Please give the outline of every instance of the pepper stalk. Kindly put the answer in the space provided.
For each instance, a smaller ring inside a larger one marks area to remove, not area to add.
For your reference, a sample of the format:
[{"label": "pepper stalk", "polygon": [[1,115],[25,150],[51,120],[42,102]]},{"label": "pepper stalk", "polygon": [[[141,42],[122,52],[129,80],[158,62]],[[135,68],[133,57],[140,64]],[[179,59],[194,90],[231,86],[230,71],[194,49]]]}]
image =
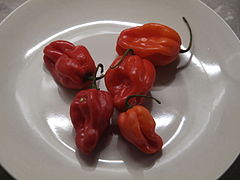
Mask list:
[{"label": "pepper stalk", "polygon": [[151,96],[141,95],[131,95],[127,97],[125,103],[126,109],[129,109],[133,107],[135,105],[130,104],[129,101],[131,98],[138,97],[149,98],[154,100],[159,104],[161,104],[161,102],[157,99]]},{"label": "pepper stalk", "polygon": [[[96,89],[99,90],[99,89],[96,82],[98,79],[99,78],[95,76],[97,76],[97,73],[100,67],[100,72],[103,73],[104,72],[104,68],[103,64],[99,63],[97,66],[96,70],[93,77],[93,82],[91,87],[92,89]],[[103,76],[104,78],[104,75]]]}]

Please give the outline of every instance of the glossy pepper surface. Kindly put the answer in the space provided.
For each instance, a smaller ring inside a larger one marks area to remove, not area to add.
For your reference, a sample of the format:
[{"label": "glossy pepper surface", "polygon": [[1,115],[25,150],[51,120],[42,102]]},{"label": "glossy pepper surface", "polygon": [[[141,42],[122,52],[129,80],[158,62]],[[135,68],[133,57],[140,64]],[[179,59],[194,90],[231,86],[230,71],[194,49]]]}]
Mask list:
[{"label": "glossy pepper surface", "polygon": [[183,19],[187,26],[189,30],[190,34],[190,40],[188,48],[185,50],[180,50],[181,43],[181,39],[178,33],[173,29],[167,26],[161,24],[155,23],[150,23],[135,27],[127,29],[122,31],[119,36],[117,41],[116,50],[119,55],[122,55],[128,48],[133,49],[134,53],[139,56],[147,59],[152,62],[156,66],[162,66],[167,65],[174,61],[178,56],[179,53],[184,53],[190,50],[192,43],[192,31],[187,21],[183,16]]},{"label": "glossy pepper surface", "polygon": [[137,105],[120,114],[118,118],[118,125],[121,133],[124,138],[131,143],[137,147],[138,149],[147,154],[152,154],[161,151],[163,144],[163,142],[160,136],[156,133],[155,132],[155,122],[150,112],[144,107],[140,105]]},{"label": "glossy pepper surface", "polygon": [[[156,72],[154,66],[149,61],[142,58],[136,55],[127,55],[122,61],[119,65],[113,68],[109,68],[105,74],[105,84],[109,92],[112,94],[113,98],[114,105],[117,109],[117,110],[121,112],[125,110],[125,102],[127,97],[131,95],[138,94],[144,95],[148,93],[152,86],[155,80]],[[140,98],[134,98],[130,100],[132,104],[138,104],[143,100]],[[123,56],[118,56],[113,62],[111,67],[117,64]]]},{"label": "glossy pepper surface", "polygon": [[51,43],[44,48],[44,55],[43,59],[47,68],[50,72],[55,80],[57,82],[66,88],[75,89],[81,89],[90,87],[92,83],[91,78],[95,71],[96,67],[94,61],[86,48],[86,47],[80,45],[76,46],[73,44],[67,41],[58,40]]},{"label": "glossy pepper surface", "polygon": [[84,154],[89,154],[93,151],[97,144],[100,138],[108,127],[110,123],[110,119],[113,113],[113,103],[111,94],[109,92],[96,89],[90,89],[86,90],[83,90],[78,93],[73,100],[70,107],[70,115],[76,134],[75,140],[77,148]]}]

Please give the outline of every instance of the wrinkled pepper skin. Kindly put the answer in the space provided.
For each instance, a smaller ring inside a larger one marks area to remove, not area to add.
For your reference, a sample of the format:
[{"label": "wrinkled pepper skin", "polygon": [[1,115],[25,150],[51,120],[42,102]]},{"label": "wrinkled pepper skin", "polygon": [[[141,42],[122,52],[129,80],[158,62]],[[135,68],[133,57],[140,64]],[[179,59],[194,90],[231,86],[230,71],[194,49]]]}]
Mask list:
[{"label": "wrinkled pepper skin", "polygon": [[[142,95],[146,95],[150,90],[154,83],[156,75],[156,71],[153,65],[147,60],[143,59],[138,56],[134,55],[127,55],[122,62],[118,66],[113,69],[109,68],[105,74],[105,84],[108,90],[113,96],[114,107],[116,107],[118,111],[122,112],[126,110],[125,101],[128,96],[138,94]],[[142,98],[132,98],[130,101],[131,104],[138,104],[142,102]],[[112,66],[113,66],[121,59],[121,55],[113,61]]]},{"label": "wrinkled pepper skin", "polygon": [[148,110],[144,107],[139,105],[137,105],[122,113],[121,112],[118,118],[118,125],[121,133],[124,138],[131,143],[137,147],[138,149],[147,154],[152,154],[158,152],[162,150],[163,142],[161,138],[155,131],[155,122],[152,116]]},{"label": "wrinkled pepper skin", "polygon": [[96,67],[94,61],[85,46],[76,46],[71,43],[67,41],[58,40],[51,43],[44,48],[44,55],[43,59],[47,69],[49,70],[56,82],[57,82],[66,88],[73,89],[81,89],[88,88],[92,83],[92,81],[87,79],[95,73]]},{"label": "wrinkled pepper skin", "polygon": [[161,24],[155,23],[150,23],[139,26],[127,29],[122,31],[119,36],[117,41],[116,50],[119,55],[122,55],[128,48],[133,49],[135,54],[152,62],[156,66],[162,66],[167,65],[174,61],[178,56],[180,49],[181,39],[178,33],[173,29],[167,26]]},{"label": "wrinkled pepper skin", "polygon": [[93,151],[97,144],[97,143],[104,132],[108,127],[110,123],[110,119],[113,113],[113,104],[110,92],[93,89],[89,89],[87,90],[83,90],[78,93],[71,104],[70,109],[70,115],[76,134],[75,140],[77,148],[84,154],[89,154]]}]

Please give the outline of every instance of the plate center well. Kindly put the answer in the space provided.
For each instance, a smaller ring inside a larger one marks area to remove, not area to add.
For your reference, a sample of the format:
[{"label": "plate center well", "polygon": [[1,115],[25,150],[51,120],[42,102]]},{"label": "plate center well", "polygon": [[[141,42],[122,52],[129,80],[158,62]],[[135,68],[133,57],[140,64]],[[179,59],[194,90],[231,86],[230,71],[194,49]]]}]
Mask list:
[{"label": "plate center well", "polygon": [[[43,55],[42,51],[45,45],[52,41],[59,39],[71,41],[76,45],[83,45],[87,47],[96,63],[101,63],[105,65],[105,71],[117,55],[115,49],[115,45],[118,35],[121,30],[138,24],[134,23],[113,21],[98,21],[72,27],[60,32],[41,42],[31,49],[28,53],[28,60],[23,70],[19,73],[16,94],[18,102],[22,109],[28,125],[35,130],[46,143],[69,158],[86,166],[92,163],[93,159],[100,165],[115,165],[124,164],[128,166],[129,162],[137,167],[146,169],[152,167],[158,160],[161,155],[160,153],[151,157],[147,156],[140,152],[132,145],[128,143],[120,136],[114,132],[110,132],[105,134],[96,150],[90,160],[77,153],[74,139],[75,135],[70,119],[69,112],[69,107],[71,102],[77,91],[69,90],[63,88],[57,85],[43,64]],[[209,100],[206,100],[208,89],[206,78],[199,67],[192,64],[199,63],[197,59],[181,71],[177,71],[178,67],[187,62],[190,58],[190,54],[186,55],[181,55],[176,62],[166,67],[157,68],[157,77],[153,88],[150,94],[160,100],[163,104],[159,105],[152,101],[146,101],[146,106],[151,111],[156,123],[156,132],[163,138],[164,144],[162,155],[166,159],[178,151],[182,148],[186,148],[186,144],[193,140],[196,135],[208,121],[209,103]],[[106,90],[103,79],[99,84],[101,89]],[[137,165],[140,158],[142,158],[145,165]],[[115,113],[112,121],[116,123],[118,113]],[[205,107],[208,111],[202,112],[201,107]],[[195,85],[196,79],[200,79],[199,84]],[[198,121],[203,118],[205,121]],[[196,115],[196,110],[200,110]],[[198,96],[194,95],[198,92]]]}]

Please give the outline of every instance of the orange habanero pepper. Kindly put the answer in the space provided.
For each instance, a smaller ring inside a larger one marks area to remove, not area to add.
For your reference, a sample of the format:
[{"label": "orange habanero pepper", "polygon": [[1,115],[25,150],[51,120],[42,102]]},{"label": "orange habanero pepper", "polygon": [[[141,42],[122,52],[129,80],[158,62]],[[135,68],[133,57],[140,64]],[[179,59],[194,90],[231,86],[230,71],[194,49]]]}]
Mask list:
[{"label": "orange habanero pepper", "polygon": [[[121,133],[124,138],[131,143],[137,147],[138,149],[147,154],[152,154],[158,152],[162,150],[163,143],[162,139],[155,131],[155,127],[156,125],[154,120],[150,112],[144,107],[140,105],[135,105],[137,106],[132,106],[125,112],[120,113],[118,117],[118,125]],[[144,97],[151,98],[155,99],[158,103],[160,103],[159,101],[152,97],[141,95],[132,95],[134,96],[129,96],[126,101],[126,105],[129,106],[128,101],[130,98],[138,96]]]},{"label": "orange habanero pepper", "polygon": [[183,16],[183,19],[187,26],[189,30],[190,34],[190,41],[187,49],[184,50],[180,49],[181,43],[181,39],[178,33],[173,29],[167,26],[161,24],[155,23],[149,23],[139,26],[123,30],[120,34],[117,41],[116,50],[119,55],[121,55],[128,49],[132,49],[135,54],[152,62],[156,66],[162,66],[167,65],[174,61],[178,56],[179,53],[184,53],[190,50],[192,43],[192,31],[187,21]]}]

